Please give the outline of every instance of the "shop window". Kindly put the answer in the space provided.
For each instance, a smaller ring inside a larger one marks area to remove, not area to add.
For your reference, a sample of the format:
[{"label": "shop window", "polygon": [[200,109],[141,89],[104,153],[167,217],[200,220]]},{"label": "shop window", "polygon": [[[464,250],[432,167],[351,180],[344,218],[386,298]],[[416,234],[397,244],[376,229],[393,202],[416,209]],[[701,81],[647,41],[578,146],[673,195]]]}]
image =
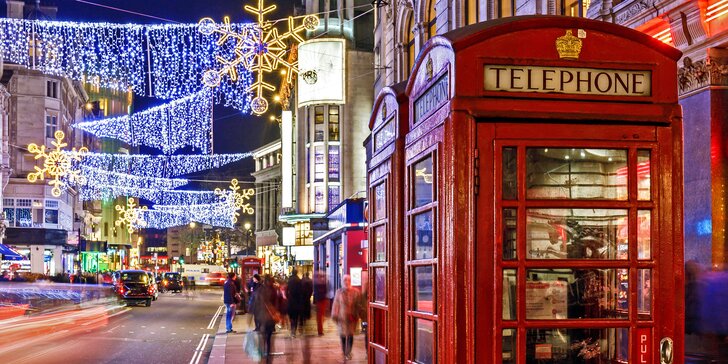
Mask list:
[{"label": "shop window", "polygon": [[45,137],[48,138],[54,138],[54,134],[58,129],[58,120],[57,115],[46,115],[45,130]]},{"label": "shop window", "polygon": [[48,224],[58,224],[58,210],[56,209],[46,209],[45,212],[44,222]]},{"label": "shop window", "polygon": [[339,146],[328,146],[328,174],[329,182],[339,182],[340,178],[340,159]]},{"label": "shop window", "polygon": [[328,106],[328,112],[329,134],[329,141],[339,141],[340,137],[339,134],[340,112],[340,108],[338,105]]},{"label": "shop window", "polygon": [[325,125],[324,114],[324,106],[316,106],[314,109],[314,142],[323,142],[324,140]]},{"label": "shop window", "polygon": [[16,220],[15,209],[13,208],[4,207],[3,212],[4,214],[4,218],[8,227],[15,227],[16,225]]},{"label": "shop window", "polygon": [[32,227],[33,223],[32,218],[32,211],[31,213],[32,201],[29,199],[18,199],[16,202],[17,206],[16,211],[17,227]]}]

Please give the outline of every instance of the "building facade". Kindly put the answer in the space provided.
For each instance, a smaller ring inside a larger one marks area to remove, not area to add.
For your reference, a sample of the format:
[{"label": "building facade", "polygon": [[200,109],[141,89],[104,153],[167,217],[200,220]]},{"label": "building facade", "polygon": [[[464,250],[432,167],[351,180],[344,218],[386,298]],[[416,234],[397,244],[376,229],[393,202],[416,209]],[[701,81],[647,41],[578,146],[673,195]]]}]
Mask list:
[{"label": "building facade", "polygon": [[347,198],[366,190],[366,157],[363,143],[368,133],[366,124],[373,100],[371,89],[373,81],[373,40],[372,36],[373,14],[367,8],[371,2],[363,0],[334,1],[330,0],[306,0],[299,2],[301,10],[308,14],[319,14],[320,22],[319,28],[306,34],[309,40],[298,46],[299,76],[290,99],[290,116],[282,116],[282,166],[286,167],[290,157],[290,171],[283,169],[282,174],[282,241],[283,245],[300,246],[297,257],[313,258],[314,230],[310,219],[320,219]]},{"label": "building facade", "polygon": [[278,220],[281,209],[281,162],[282,158],[281,151],[281,141],[277,140],[253,151],[253,157],[255,161],[255,170],[252,174],[255,179],[255,222],[254,227],[256,255],[264,259],[262,268],[264,273],[269,274],[284,273],[289,262],[287,249],[281,243],[282,227]]}]

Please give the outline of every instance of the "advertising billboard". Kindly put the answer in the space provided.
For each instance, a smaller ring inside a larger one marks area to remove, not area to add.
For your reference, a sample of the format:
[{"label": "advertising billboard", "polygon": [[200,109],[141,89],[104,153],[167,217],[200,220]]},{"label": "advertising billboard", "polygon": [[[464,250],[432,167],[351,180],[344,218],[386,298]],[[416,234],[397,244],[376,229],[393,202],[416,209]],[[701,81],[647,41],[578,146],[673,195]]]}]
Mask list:
[{"label": "advertising billboard", "polygon": [[301,43],[298,48],[298,107],[314,104],[343,104],[345,100],[345,41],[341,39],[315,39]]}]

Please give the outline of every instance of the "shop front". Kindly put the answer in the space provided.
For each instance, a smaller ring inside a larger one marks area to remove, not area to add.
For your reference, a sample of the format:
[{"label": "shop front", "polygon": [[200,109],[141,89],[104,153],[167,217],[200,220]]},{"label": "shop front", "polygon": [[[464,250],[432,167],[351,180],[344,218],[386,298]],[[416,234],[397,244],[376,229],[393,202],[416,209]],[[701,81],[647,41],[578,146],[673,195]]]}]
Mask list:
[{"label": "shop front", "polygon": [[510,18],[477,24],[434,37],[423,47],[407,84],[385,88],[377,99],[370,124],[369,194],[371,203],[369,267],[373,292],[370,296],[370,363],[683,363],[684,302],[682,208],[682,121],[677,99],[676,65],[680,52],[641,33],[607,23],[582,19],[540,16]]},{"label": "shop front", "polygon": [[58,229],[28,228],[7,228],[4,243],[25,258],[22,262],[21,268],[17,271],[30,271],[28,272],[50,275],[54,275],[66,272],[70,272],[73,268],[73,258],[68,259],[69,254],[73,255],[67,243],[67,231]]}]

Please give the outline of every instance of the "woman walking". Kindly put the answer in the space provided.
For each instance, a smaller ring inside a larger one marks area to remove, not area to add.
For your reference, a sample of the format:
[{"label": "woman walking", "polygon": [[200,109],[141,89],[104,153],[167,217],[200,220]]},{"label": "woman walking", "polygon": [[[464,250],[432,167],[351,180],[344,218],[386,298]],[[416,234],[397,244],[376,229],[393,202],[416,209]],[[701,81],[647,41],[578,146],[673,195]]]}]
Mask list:
[{"label": "woman walking", "polygon": [[337,324],[340,336],[342,347],[345,360],[349,360],[352,358],[351,354],[353,342],[353,338],[358,320],[358,314],[356,308],[356,303],[359,295],[358,291],[351,287],[351,278],[348,274],[343,277],[343,287],[337,291],[332,308],[332,317]]}]

